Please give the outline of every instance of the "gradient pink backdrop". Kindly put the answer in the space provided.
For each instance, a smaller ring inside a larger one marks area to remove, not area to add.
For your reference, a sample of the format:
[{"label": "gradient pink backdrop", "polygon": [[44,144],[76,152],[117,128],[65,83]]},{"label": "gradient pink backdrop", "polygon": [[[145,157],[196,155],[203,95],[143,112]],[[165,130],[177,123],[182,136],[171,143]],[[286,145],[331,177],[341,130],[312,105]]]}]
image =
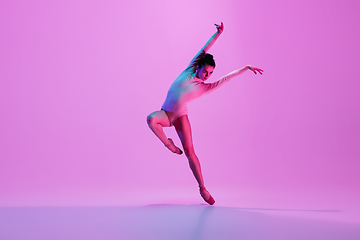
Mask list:
[{"label": "gradient pink backdrop", "polygon": [[[248,72],[228,83],[215,92],[189,104],[189,117],[192,124],[195,149],[200,159],[206,184],[220,205],[232,196],[240,204],[259,203],[260,199],[274,199],[273,204],[285,204],[289,201],[314,202],[320,206],[328,201],[340,201],[358,206],[360,183],[359,167],[360,149],[360,108],[358,66],[360,62],[359,1],[264,1],[164,1],[6,1],[0,1],[0,135],[0,206],[43,206],[145,204],[151,202],[184,200],[189,199],[202,203],[185,157],[171,154],[146,126],[146,116],[161,107],[170,84],[187,65],[194,55],[215,31],[214,23],[224,22],[225,30],[211,50],[218,64],[210,82],[249,63],[264,69],[264,76],[258,76]],[[175,131],[171,128],[165,132],[179,144]]]}]

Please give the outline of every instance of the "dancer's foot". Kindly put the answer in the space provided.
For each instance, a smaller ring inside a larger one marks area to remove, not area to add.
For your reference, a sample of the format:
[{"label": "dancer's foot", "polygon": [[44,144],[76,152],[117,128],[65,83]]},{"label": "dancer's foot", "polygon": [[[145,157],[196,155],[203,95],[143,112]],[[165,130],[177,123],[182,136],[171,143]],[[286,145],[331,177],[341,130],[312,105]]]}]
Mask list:
[{"label": "dancer's foot", "polygon": [[170,138],[168,138],[168,143],[164,145],[172,152],[180,155],[183,153],[182,150],[175,146],[173,140]]},{"label": "dancer's foot", "polygon": [[207,191],[205,187],[200,187],[200,193],[202,197],[208,204],[212,205],[216,202],[215,201],[208,191]]}]

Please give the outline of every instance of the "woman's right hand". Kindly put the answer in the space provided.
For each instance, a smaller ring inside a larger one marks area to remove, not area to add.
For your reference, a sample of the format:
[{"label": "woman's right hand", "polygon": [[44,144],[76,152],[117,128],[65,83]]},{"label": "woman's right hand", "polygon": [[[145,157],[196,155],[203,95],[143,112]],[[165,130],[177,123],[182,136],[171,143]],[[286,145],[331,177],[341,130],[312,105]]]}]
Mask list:
[{"label": "woman's right hand", "polygon": [[214,24],[216,27],[219,34],[221,34],[223,32],[224,28],[223,22],[221,22],[221,25],[215,24]]}]

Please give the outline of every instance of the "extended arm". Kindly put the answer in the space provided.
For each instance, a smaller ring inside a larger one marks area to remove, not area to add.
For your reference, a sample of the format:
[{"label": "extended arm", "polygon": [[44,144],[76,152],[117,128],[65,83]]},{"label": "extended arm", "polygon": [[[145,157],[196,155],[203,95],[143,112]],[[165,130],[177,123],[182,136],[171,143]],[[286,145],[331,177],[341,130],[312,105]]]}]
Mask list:
[{"label": "extended arm", "polygon": [[206,84],[207,88],[206,94],[217,88],[224,83],[235,77],[240,75],[248,70],[250,70],[254,72],[255,74],[258,72],[262,75],[263,70],[253,66],[249,65],[248,65],[244,67],[236,70],[226,75],[217,81],[212,83]]},{"label": "extended arm", "polygon": [[256,74],[258,72],[262,75],[263,70],[256,67],[250,66],[252,65],[248,65],[240,69],[238,69],[230,73],[223,77],[231,78],[235,77],[239,75],[240,75],[248,70],[250,70],[254,72]]}]

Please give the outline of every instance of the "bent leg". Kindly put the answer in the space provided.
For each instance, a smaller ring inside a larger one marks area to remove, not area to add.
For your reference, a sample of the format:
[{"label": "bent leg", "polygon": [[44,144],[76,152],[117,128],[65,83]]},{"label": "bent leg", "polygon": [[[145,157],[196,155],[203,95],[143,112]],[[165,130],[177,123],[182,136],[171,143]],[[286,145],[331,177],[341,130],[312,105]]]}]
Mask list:
[{"label": "bent leg", "polygon": [[174,145],[173,141],[170,139],[168,139],[163,131],[163,127],[170,127],[170,121],[165,111],[161,110],[162,111],[156,111],[147,116],[147,121],[148,125],[150,128],[154,133],[164,144],[168,149],[174,153],[181,154],[182,154],[182,151]]},{"label": "bent leg", "polygon": [[160,110],[162,111],[156,111],[152,113],[147,116],[147,121],[148,125],[150,128],[159,139],[165,144],[169,143],[168,142],[168,140],[166,136],[163,131],[163,127],[170,127],[170,121],[164,110]]},{"label": "bent leg", "polygon": [[200,191],[201,196],[203,197],[205,201],[212,205],[215,201],[214,200],[206,189],[205,187],[203,178],[201,170],[201,166],[198,158],[195,153],[193,145],[191,129],[191,126],[187,115],[183,115],[178,118],[174,123],[177,133],[182,143],[184,151],[187,157],[189,162],[190,168],[199,185]]}]

